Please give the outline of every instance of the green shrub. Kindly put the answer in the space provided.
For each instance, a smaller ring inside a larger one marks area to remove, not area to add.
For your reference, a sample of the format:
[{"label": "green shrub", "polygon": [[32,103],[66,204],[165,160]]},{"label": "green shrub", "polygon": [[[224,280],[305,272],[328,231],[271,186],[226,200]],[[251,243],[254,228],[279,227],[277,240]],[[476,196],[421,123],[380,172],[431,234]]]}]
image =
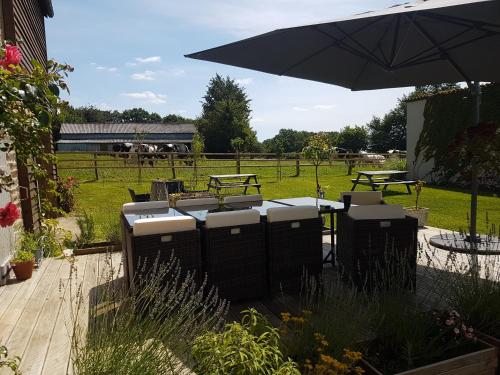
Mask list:
[{"label": "green shrub", "polygon": [[119,214],[114,213],[110,215],[109,214],[106,220],[101,227],[102,232],[105,240],[112,243],[121,243],[121,228]]},{"label": "green shrub", "polygon": [[[184,365],[189,365],[191,347],[196,337],[214,329],[220,329],[228,307],[226,302],[218,298],[215,292],[206,287],[206,284],[196,285],[193,275],[188,275],[185,279],[181,279],[181,271],[178,261],[173,259],[166,265],[155,264],[147,275],[134,280],[135,292],[131,293],[122,286],[119,271],[111,267],[111,256],[108,257],[109,270],[92,296],[89,309],[89,296],[83,294],[81,285],[74,285],[75,270],[72,268],[70,284],[72,292],[72,321],[74,333],[72,340],[72,356],[74,373],[80,375],[118,374],[123,375],[173,375],[189,373]],[[88,330],[84,328],[88,319]]]},{"label": "green shrub", "polygon": [[280,350],[280,339],[278,330],[270,326],[266,319],[254,309],[246,311],[241,323],[229,323],[222,332],[209,332],[197,338],[194,343],[192,352],[196,362],[195,371],[200,374],[209,375],[229,375],[233,374],[252,375],[270,374],[275,375],[299,375],[300,373],[295,363],[289,359],[285,360]]},{"label": "green shrub", "polygon": [[401,158],[397,156],[390,156],[384,163],[384,168],[389,170],[393,170],[406,171],[407,169],[407,161],[405,158]]},{"label": "green shrub", "polygon": [[16,256],[10,261],[13,263],[20,263],[30,261],[34,259],[34,255],[31,251],[23,250],[19,250],[16,254]]},{"label": "green shrub", "polygon": [[58,227],[57,221],[51,219],[47,219],[43,221],[41,231],[39,237],[39,242],[44,252],[44,257],[56,257],[61,255],[63,250],[63,243],[66,231]]},{"label": "green shrub", "polygon": [[93,216],[84,210],[77,219],[77,224],[80,230],[80,234],[77,237],[74,243],[74,247],[79,248],[83,248],[88,246],[92,244],[96,238],[95,229],[95,221]]}]

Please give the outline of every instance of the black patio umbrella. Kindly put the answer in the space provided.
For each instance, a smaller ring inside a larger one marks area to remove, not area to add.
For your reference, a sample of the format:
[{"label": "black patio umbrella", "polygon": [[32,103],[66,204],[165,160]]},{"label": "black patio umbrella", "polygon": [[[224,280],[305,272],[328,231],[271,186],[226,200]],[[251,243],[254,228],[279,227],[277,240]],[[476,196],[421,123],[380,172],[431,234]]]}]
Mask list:
[{"label": "black patio umbrella", "polygon": [[[421,0],[397,5],[382,11],[367,12],[348,18],[317,24],[281,29],[222,46],[191,54],[185,57],[222,63],[269,73],[317,81],[337,85],[354,90],[364,90],[403,87],[465,81],[474,97],[474,125],[479,122],[480,82],[500,82],[500,0]],[[476,222],[478,183],[477,175],[472,175],[470,238],[476,239]]]}]

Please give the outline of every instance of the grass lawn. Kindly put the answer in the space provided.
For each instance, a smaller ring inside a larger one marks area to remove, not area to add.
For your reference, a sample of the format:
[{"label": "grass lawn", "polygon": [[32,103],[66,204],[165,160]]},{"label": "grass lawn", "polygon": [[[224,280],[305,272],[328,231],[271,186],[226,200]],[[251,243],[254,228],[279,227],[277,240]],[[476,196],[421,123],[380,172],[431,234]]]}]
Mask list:
[{"label": "grass lawn", "polygon": [[[77,208],[86,210],[95,216],[98,237],[103,240],[106,224],[117,222],[122,204],[131,201],[126,187],[131,187],[139,193],[150,191],[151,180],[155,178],[172,178],[172,173],[165,160],[157,164],[160,168],[152,168],[145,166],[142,170],[142,182],[138,183],[138,170],[134,168],[112,169],[101,168],[101,166],[127,166],[122,160],[108,161],[111,156],[102,156],[99,165],[99,180],[95,182],[94,169],[62,169],[71,166],[94,166],[88,154],[59,155],[59,173],[60,177],[74,176],[80,184],[76,194]],[[273,162],[247,160],[242,162],[241,173],[256,173],[262,186],[261,190],[265,199],[305,196],[315,196],[314,168],[310,167],[301,167],[300,177],[292,177],[295,173],[295,164],[293,160],[282,162],[282,177],[279,181],[277,170]],[[430,208],[429,226],[455,230],[466,228],[471,196],[467,190],[426,185],[421,193],[420,206]],[[326,189],[326,199],[337,200],[341,191],[349,191],[352,186],[350,179],[355,177],[356,173],[347,177],[345,165],[339,164],[320,166],[320,184]],[[485,233],[490,225],[500,225],[500,194],[482,192],[478,200],[478,230]],[[200,169],[198,188],[205,188],[209,174],[235,173],[234,161],[223,160],[201,162],[200,166],[217,165],[217,167]],[[415,194],[407,195],[405,185],[391,186],[383,193],[385,201],[390,204],[414,205]],[[188,182],[193,180],[189,169],[178,169],[176,177]],[[369,190],[369,187],[358,185],[357,190]],[[269,165],[267,167],[251,167],[257,164]],[[80,162],[68,161],[71,159],[80,159]]]}]

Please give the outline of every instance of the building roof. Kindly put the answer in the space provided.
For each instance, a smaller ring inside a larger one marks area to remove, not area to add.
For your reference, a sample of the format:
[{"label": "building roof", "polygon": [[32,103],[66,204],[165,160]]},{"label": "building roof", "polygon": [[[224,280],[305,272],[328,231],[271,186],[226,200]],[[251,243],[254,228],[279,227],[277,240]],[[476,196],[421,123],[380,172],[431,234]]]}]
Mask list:
[{"label": "building roof", "polygon": [[[58,144],[102,144],[125,143],[131,143],[135,141],[132,139],[106,139],[78,140],[66,139],[62,139],[55,142]],[[192,143],[192,139],[177,139],[173,140],[168,138],[159,139],[149,140],[149,139],[141,141],[141,143],[153,144],[182,143]]]},{"label": "building roof", "polygon": [[53,7],[52,5],[52,1],[50,0],[39,0],[39,3],[40,5],[44,16],[52,18],[54,15]]},{"label": "building roof", "polygon": [[189,133],[194,134],[196,130],[194,124],[167,124],[157,123],[153,124],[135,123],[86,123],[82,124],[62,123],[60,133],[62,137],[65,134],[123,134],[144,133],[149,134],[153,133],[160,134]]}]

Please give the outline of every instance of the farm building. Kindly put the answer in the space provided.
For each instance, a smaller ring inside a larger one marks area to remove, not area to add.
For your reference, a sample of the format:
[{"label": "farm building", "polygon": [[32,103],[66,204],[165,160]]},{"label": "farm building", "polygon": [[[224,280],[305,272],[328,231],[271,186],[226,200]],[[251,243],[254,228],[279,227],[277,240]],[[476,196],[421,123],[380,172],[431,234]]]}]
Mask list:
[{"label": "farm building", "polygon": [[60,139],[56,142],[58,151],[112,151],[113,144],[122,143],[131,143],[136,142],[154,144],[159,144],[178,143],[191,145],[195,130],[194,124],[152,124],[130,123],[87,123],[81,124],[65,123],[61,125],[60,134]]}]

